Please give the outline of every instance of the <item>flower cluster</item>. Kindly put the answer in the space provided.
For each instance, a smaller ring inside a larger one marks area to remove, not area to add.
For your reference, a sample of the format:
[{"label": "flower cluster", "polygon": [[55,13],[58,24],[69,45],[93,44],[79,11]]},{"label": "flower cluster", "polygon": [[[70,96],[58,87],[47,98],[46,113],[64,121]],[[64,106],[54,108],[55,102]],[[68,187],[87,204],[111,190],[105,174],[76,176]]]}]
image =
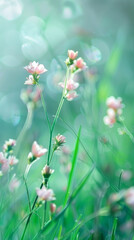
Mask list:
[{"label": "flower cluster", "polygon": [[68,50],[68,57],[65,62],[68,67],[70,67],[72,73],[75,73],[76,71],[80,71],[86,68],[86,64],[82,58],[81,57],[77,59],[76,59],[78,55],[78,51],[74,52],[73,50]]},{"label": "flower cluster", "polygon": [[62,135],[58,134],[55,138],[55,141],[53,145],[53,150],[55,151],[61,147],[65,142],[65,137]]},{"label": "flower cluster", "polygon": [[40,100],[42,89],[37,86],[34,90],[31,88],[29,87],[25,90],[24,88],[21,92],[21,95],[20,96],[22,100],[25,104],[29,105],[34,108],[38,107],[40,102]]},{"label": "flower cluster", "polygon": [[48,150],[45,148],[44,148],[41,146],[35,141],[34,141],[32,145],[32,150],[28,155],[28,161],[30,165],[34,160],[35,160],[39,158],[45,154]]},{"label": "flower cluster", "polygon": [[105,118],[103,119],[105,124],[111,127],[118,121],[120,121],[120,117],[122,113],[123,104],[122,103],[122,99],[120,97],[116,98],[112,96],[110,97],[106,100],[106,104],[108,108],[107,112],[107,116],[103,117]]},{"label": "flower cluster", "polygon": [[18,163],[18,159],[13,155],[13,148],[16,144],[16,141],[13,139],[9,139],[8,142],[7,140],[3,146],[3,152],[0,152],[0,156],[1,172],[1,176],[4,172],[5,174],[12,166],[17,164]]},{"label": "flower cluster", "polygon": [[43,64],[38,64],[40,63],[33,61],[35,62],[30,62],[28,66],[24,67],[25,71],[26,70],[31,74],[33,75],[29,75],[29,76],[25,82],[26,85],[32,85],[37,84],[39,79],[40,75],[41,74],[45,73],[47,70],[44,66]]},{"label": "flower cluster", "polygon": [[74,80],[74,74],[86,68],[86,63],[82,60],[84,59],[80,58],[76,59],[78,54],[78,51],[74,52],[73,50],[68,50],[68,57],[65,62],[70,71],[70,76],[64,82],[60,82],[59,85],[61,87],[64,89],[65,89],[64,97],[69,101],[71,101],[78,96],[77,92],[75,90],[79,87],[79,83]]}]

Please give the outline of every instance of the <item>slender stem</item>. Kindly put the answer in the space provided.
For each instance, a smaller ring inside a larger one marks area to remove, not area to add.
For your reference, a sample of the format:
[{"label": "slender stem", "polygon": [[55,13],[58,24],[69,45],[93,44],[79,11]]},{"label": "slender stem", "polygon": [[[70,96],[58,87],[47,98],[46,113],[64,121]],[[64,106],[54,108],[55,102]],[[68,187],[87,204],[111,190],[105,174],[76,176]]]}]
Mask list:
[{"label": "slender stem", "polygon": [[123,126],[125,132],[129,137],[134,144],[134,137],[130,131],[129,131],[124,122],[125,121],[121,121],[121,123]]},{"label": "slender stem", "polygon": [[24,181],[26,189],[27,196],[28,200],[29,207],[30,213],[32,209],[31,208],[30,197],[28,187],[25,176],[23,176]]},{"label": "slender stem", "polygon": [[65,83],[61,99],[56,113],[53,121],[50,133],[49,148],[48,154],[47,165],[49,165],[50,161],[51,148],[52,142],[52,136],[54,128],[60,113],[64,102],[66,90],[66,87],[69,74],[69,68],[67,68],[66,79],[65,78]]},{"label": "slender stem", "polygon": [[124,128],[126,133],[129,137],[134,144],[134,137],[125,125],[124,124]]},{"label": "slender stem", "polygon": [[[21,240],[23,240],[27,229],[29,223],[32,215],[33,214],[33,210],[35,207],[38,197],[37,195],[32,206],[32,211],[29,215],[27,221],[22,235]],[[40,187],[40,190],[42,188],[43,184],[43,182]]]}]

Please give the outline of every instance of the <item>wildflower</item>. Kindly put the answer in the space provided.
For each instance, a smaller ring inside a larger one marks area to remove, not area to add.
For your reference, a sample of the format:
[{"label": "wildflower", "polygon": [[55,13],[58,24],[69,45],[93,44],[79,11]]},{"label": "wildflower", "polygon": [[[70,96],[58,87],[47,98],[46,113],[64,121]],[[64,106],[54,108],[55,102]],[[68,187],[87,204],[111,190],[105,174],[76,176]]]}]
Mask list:
[{"label": "wildflower", "polygon": [[72,92],[68,92],[66,95],[66,99],[69,101],[71,101],[77,97],[78,97],[78,95],[76,91],[70,91]]},{"label": "wildflower", "polygon": [[45,148],[44,148],[41,146],[35,141],[34,142],[32,146],[32,151],[33,155],[37,158],[38,157],[40,157],[45,154],[48,150]]},{"label": "wildflower", "polygon": [[33,61],[35,62],[30,62],[28,66],[24,67],[24,69],[26,69],[29,73],[33,74],[37,74],[37,75],[45,73],[47,70],[44,66],[43,64],[38,64],[40,63]]},{"label": "wildflower", "polygon": [[41,146],[35,141],[34,140],[32,147],[32,153],[31,151],[28,155],[28,159],[29,163],[31,163],[36,159],[44,155],[48,150],[45,148],[44,148]]},{"label": "wildflower", "polygon": [[123,171],[122,175],[122,179],[125,181],[129,181],[132,177],[132,172],[128,170],[124,170],[126,171]]},{"label": "wildflower", "polygon": [[14,192],[19,186],[20,185],[20,181],[17,179],[15,175],[14,175],[9,184],[9,190],[12,192]]},{"label": "wildflower", "polygon": [[5,159],[4,163],[2,165],[1,169],[2,173],[4,173],[8,172],[9,168],[10,168],[9,164],[8,159]]},{"label": "wildflower", "polygon": [[86,68],[86,64],[82,58],[81,57],[79,58],[76,60],[75,60],[74,64],[76,68],[77,69],[78,69],[82,70]]},{"label": "wildflower", "polygon": [[28,75],[30,76],[25,79],[27,79],[24,84],[27,85],[32,85],[37,83],[35,81],[33,75]]},{"label": "wildflower", "polygon": [[36,188],[36,192],[39,198],[43,201],[50,201],[55,200],[54,193],[52,189],[48,189],[44,186],[43,185],[42,189],[38,188]]},{"label": "wildflower", "polygon": [[109,97],[106,101],[106,104],[108,108],[107,112],[107,116],[105,116],[103,120],[104,120],[104,123],[110,127],[112,127],[114,124],[115,123],[118,121],[120,121],[120,116],[122,113],[123,103],[122,105],[122,100],[121,98],[117,98],[117,99],[114,97],[113,96]]},{"label": "wildflower", "polygon": [[130,187],[127,191],[126,189],[125,196],[125,201],[128,206],[134,209],[134,187]]},{"label": "wildflower", "polygon": [[13,148],[16,144],[16,140],[12,139],[7,140],[9,141],[5,141],[5,144],[3,146],[3,151],[7,153],[11,153]]},{"label": "wildflower", "polygon": [[42,174],[44,177],[45,178],[49,178],[54,171],[55,170],[51,169],[48,165],[44,165],[46,166],[42,169]]},{"label": "wildflower", "polygon": [[50,210],[52,214],[55,213],[56,209],[56,204],[52,203],[50,205]]},{"label": "wildflower", "polygon": [[14,165],[18,163],[18,158],[17,160],[15,156],[9,156],[8,161],[9,161],[9,165],[12,165],[10,166]]},{"label": "wildflower", "polygon": [[[77,89],[79,87],[79,83],[76,82],[71,79],[70,78],[67,82],[66,86],[66,90],[69,91]],[[65,84],[66,83],[61,82],[59,84],[64,90]]]},{"label": "wildflower", "polygon": [[65,137],[62,135],[58,134],[55,138],[57,143],[60,145],[63,145],[61,144],[65,143]]},{"label": "wildflower", "polygon": [[68,55],[69,59],[73,60],[76,59],[77,55],[78,55],[78,51],[74,52],[73,50],[68,50]]},{"label": "wildflower", "polygon": [[5,162],[6,158],[4,156],[3,152],[0,152],[0,163],[3,164]]},{"label": "wildflower", "polygon": [[106,106],[107,104],[108,108],[111,108],[115,110],[121,109],[123,107],[122,102],[122,100],[119,96],[116,100],[116,98],[112,96],[110,97],[106,100]]},{"label": "wildflower", "polygon": [[63,145],[65,142],[65,137],[62,135],[58,134],[55,138],[55,141],[53,147],[54,151],[58,149],[59,149],[59,147]]}]

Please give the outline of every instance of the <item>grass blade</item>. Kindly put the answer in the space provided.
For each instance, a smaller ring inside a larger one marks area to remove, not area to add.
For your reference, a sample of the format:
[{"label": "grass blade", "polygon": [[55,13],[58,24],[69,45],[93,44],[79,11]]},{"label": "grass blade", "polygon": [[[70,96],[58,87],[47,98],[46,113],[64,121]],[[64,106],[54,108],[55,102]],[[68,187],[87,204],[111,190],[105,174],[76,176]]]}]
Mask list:
[{"label": "grass blade", "polygon": [[68,200],[70,193],[70,189],[74,173],[75,165],[76,167],[77,154],[78,156],[79,143],[81,128],[81,126],[79,129],[77,138],[74,151],[72,162],[72,165],[68,181],[67,189],[64,203],[63,207],[64,206],[65,206]]},{"label": "grass blade", "polygon": [[112,231],[111,240],[116,240],[115,236],[117,225],[117,218],[114,219],[113,227]]}]

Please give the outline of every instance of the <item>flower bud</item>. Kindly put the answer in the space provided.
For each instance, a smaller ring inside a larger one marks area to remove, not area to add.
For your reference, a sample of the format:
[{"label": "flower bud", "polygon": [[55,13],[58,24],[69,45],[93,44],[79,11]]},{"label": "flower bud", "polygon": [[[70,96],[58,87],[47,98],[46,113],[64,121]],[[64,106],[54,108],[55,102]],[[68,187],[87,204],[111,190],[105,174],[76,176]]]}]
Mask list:
[{"label": "flower bud", "polygon": [[73,50],[68,50],[68,55],[69,59],[73,60],[76,59],[77,55],[78,55],[78,51],[74,52]]},{"label": "flower bud", "polygon": [[54,171],[53,169],[49,169],[51,168],[47,165],[45,165],[45,166],[42,170],[42,174],[44,178],[49,178]]},{"label": "flower bud", "polygon": [[62,135],[58,134],[55,138],[55,142],[53,147],[55,152],[55,150],[56,150],[65,143],[65,137]]},{"label": "flower bud", "polygon": [[52,214],[55,213],[56,209],[56,204],[52,203],[50,205],[50,210]]}]

